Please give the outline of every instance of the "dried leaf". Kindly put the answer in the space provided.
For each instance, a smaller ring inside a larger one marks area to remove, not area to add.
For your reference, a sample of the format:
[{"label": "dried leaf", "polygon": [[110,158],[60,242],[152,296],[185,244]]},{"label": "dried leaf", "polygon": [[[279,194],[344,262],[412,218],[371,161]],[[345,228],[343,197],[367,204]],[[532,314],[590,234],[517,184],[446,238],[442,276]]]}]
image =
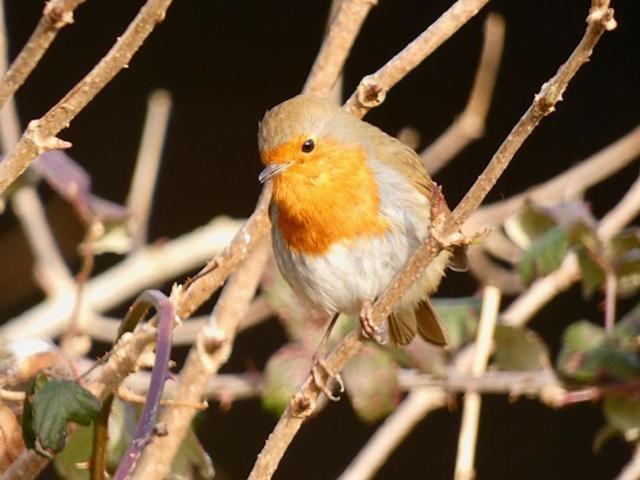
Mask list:
[{"label": "dried leaf", "polygon": [[19,455],[24,450],[25,446],[22,436],[22,430],[21,426],[12,410],[5,403],[0,403],[0,472],[4,472]]},{"label": "dried leaf", "polygon": [[343,375],[347,391],[353,407],[359,418],[368,423],[377,421],[388,415],[396,406],[400,398],[400,390],[397,377],[396,367],[390,356],[384,350],[368,345],[363,348],[361,352],[346,365]]}]

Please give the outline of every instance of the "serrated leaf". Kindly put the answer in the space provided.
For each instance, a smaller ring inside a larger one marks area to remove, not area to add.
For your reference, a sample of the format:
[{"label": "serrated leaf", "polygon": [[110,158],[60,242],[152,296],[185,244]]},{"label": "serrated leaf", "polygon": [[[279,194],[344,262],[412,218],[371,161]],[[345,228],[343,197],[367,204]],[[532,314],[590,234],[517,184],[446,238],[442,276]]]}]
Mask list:
[{"label": "serrated leaf", "polygon": [[309,373],[312,361],[312,353],[304,345],[297,343],[290,343],[283,346],[270,357],[265,367],[264,376],[264,388],[262,394],[262,403],[265,408],[275,414],[280,415],[286,408],[292,396]]},{"label": "serrated leaf", "polygon": [[586,322],[579,322],[570,326],[565,334],[562,348],[558,358],[558,372],[566,378],[577,382],[594,384],[613,381],[628,381],[640,377],[640,359],[636,353],[635,336],[629,329],[630,325],[620,326],[608,338],[601,327]]},{"label": "serrated leaf", "polygon": [[35,393],[32,404],[33,414],[33,429],[36,436],[35,447],[37,452],[46,456],[60,451],[64,446],[66,436],[67,424],[73,422],[83,425],[89,425],[99,412],[101,407],[99,400],[76,382],[64,379],[51,379]]},{"label": "serrated leaf", "polygon": [[628,441],[636,441],[640,436],[640,397],[636,396],[620,395],[612,395],[605,398],[603,405],[603,411],[611,426],[622,433]]},{"label": "serrated leaf", "polygon": [[364,421],[368,423],[377,421],[388,415],[396,406],[400,397],[400,392],[395,365],[389,355],[378,347],[366,345],[363,350],[344,367],[343,376],[348,394],[355,412]]},{"label": "serrated leaf", "polygon": [[535,239],[528,250],[524,254],[519,262],[518,269],[523,279],[527,283],[531,283],[536,276],[542,275],[546,275],[556,270],[560,266],[569,246],[569,241],[565,230],[561,227],[555,227]]},{"label": "serrated leaf", "polygon": [[533,331],[526,329],[500,325],[495,328],[494,339],[495,343],[494,362],[497,367],[502,370],[521,371],[530,371],[543,369],[549,367],[550,363],[548,349],[540,337]]},{"label": "serrated leaf", "polygon": [[588,250],[584,248],[578,248],[576,251],[579,265],[581,272],[581,280],[583,295],[588,298],[598,289],[602,287],[604,284],[606,277],[605,271]]},{"label": "serrated leaf", "polygon": [[448,334],[449,346],[449,351],[456,351],[462,346],[475,338],[476,334],[481,305],[481,299],[474,297],[467,297],[455,299],[433,299],[433,306],[443,322]]},{"label": "serrated leaf", "polygon": [[23,404],[22,426],[23,432],[23,438],[27,447],[31,449],[35,449],[37,436],[34,427],[34,416],[33,403],[36,396],[48,381],[48,377],[44,373],[40,372],[30,381],[25,392],[25,398]]}]

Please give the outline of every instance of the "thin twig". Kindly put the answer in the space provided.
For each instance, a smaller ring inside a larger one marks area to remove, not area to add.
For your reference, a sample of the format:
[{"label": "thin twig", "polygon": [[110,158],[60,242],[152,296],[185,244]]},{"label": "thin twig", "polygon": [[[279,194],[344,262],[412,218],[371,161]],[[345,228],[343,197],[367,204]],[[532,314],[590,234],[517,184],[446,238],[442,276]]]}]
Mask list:
[{"label": "thin twig", "polygon": [[[11,202],[13,211],[20,223],[34,258],[34,268],[36,280],[47,295],[55,295],[73,287],[74,282],[55,241],[53,234],[46,218],[44,208],[35,187],[28,185],[23,185],[12,197]],[[21,128],[15,103],[12,99],[3,106],[0,101],[0,139],[5,153],[13,148],[20,138]],[[0,2],[0,72],[4,73],[7,69],[8,57],[5,10],[5,2]],[[0,93],[4,84],[0,83]]]},{"label": "thin twig", "polygon": [[126,204],[131,215],[132,251],[136,250],[147,243],[147,234],[149,219],[151,212],[152,202],[160,166],[172,102],[169,92],[162,90],[155,90],[149,97],[147,105],[147,111],[140,145],[130,189]]},{"label": "thin twig", "polygon": [[[527,291],[520,295],[501,315],[501,321],[507,325],[520,326],[524,324],[530,319],[545,305],[559,293],[566,290],[575,282],[580,279],[580,271],[575,254],[569,253],[557,270],[543,278],[536,280]],[[638,178],[620,201],[599,223],[597,231],[599,237],[604,240],[611,238],[614,234],[636,218],[640,211],[640,178]]]},{"label": "thin twig", "polygon": [[[249,303],[254,295],[268,257],[269,242],[262,242],[252,254],[231,276],[221,295],[207,325],[200,331],[194,348],[192,348],[177,381],[176,393],[173,399],[180,402],[199,402],[209,377],[216,374],[219,369],[229,359],[240,320],[246,315]],[[167,478],[174,457],[178,450],[196,412],[192,409],[166,409],[162,414],[159,421],[163,423],[171,434],[163,437],[158,437],[146,448],[136,472],[136,478],[158,479]]]},{"label": "thin twig", "polygon": [[356,90],[346,102],[345,109],[359,117],[363,117],[367,111],[383,102],[388,91],[421,63],[428,56],[441,45],[474,16],[490,0],[458,0],[418,37],[376,72],[363,78]]},{"label": "thin twig", "polygon": [[605,328],[608,333],[612,332],[615,325],[616,313],[616,309],[617,287],[618,283],[616,273],[609,268],[606,274],[605,291]]},{"label": "thin twig", "polygon": [[[476,392],[469,392],[465,394],[463,405],[463,412],[459,437],[454,478],[458,480],[470,480],[475,477],[474,464],[476,444],[481,404],[480,394]],[[493,335],[498,315],[501,295],[499,290],[492,285],[485,288],[478,334],[475,346],[474,358],[471,371],[473,376],[478,377],[485,372],[493,343]]]},{"label": "thin twig", "polygon": [[372,478],[397,447],[427,414],[446,405],[447,397],[443,389],[433,388],[419,388],[410,392],[410,393],[397,408],[384,422],[364,446],[339,478],[341,480],[363,480]]},{"label": "thin twig", "polygon": [[73,11],[86,0],[50,0],[45,4],[43,15],[26,44],[13,62],[0,81],[0,110],[5,103],[21,86],[40,60],[61,29],[65,26],[73,22]]},{"label": "thin twig", "polygon": [[[544,85],[531,106],[520,120],[500,147],[487,167],[442,227],[437,229],[417,251],[372,307],[371,320],[378,327],[390,313],[395,303],[413,283],[430,262],[445,247],[438,238],[449,239],[479,205],[496,182],[524,141],[531,133],[544,116],[550,113],[580,66],[588,60],[594,46],[606,29],[614,28],[613,11],[608,8],[609,2],[595,1],[589,14],[587,28],[584,36],[565,64],[561,66],[556,75]],[[295,409],[303,414],[293,415],[291,406],[284,412],[259,456],[249,477],[252,480],[271,478],[284,454],[306,417],[313,411],[320,392],[311,377],[307,377],[294,397]],[[340,372],[348,360],[360,350],[363,340],[360,330],[348,334],[324,360],[330,372]],[[395,64],[389,71],[396,72],[399,54],[391,61]],[[409,62],[407,69],[414,64]],[[357,112],[364,111],[356,107]]]},{"label": "thin twig", "polygon": [[505,32],[505,24],[504,19],[500,14],[490,13],[487,17],[484,27],[484,41],[479,63],[470,95],[462,114],[456,118],[452,125],[444,132],[429,146],[422,151],[420,155],[431,177],[440,170],[472,141],[482,137],[484,133],[486,120],[494,89],[503,49]]},{"label": "thin twig", "polygon": [[335,21],[331,21],[329,29],[314,63],[303,90],[306,93],[322,97],[328,96],[338,78],[355,39],[364,21],[372,7],[377,4],[377,0],[342,0],[334,17]]},{"label": "thin twig", "polygon": [[22,174],[39,154],[52,149],[69,147],[70,143],[61,141],[55,137],[62,129],[67,127],[75,117],[114,77],[119,71],[128,66],[132,57],[158,23],[162,21],[172,0],[148,0],[127,29],[107,54],[73,89],[41,118],[30,122],[27,129],[16,146],[0,164],[0,194]]}]

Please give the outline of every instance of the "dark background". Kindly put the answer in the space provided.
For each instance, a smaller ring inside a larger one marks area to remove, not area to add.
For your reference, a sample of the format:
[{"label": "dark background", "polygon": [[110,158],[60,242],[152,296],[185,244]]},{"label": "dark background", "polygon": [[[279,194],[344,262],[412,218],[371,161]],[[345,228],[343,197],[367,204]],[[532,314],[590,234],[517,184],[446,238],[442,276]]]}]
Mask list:
[{"label": "dark background", "polygon": [[[299,92],[321,42],[329,1],[286,1],[176,0],[168,15],[124,71],[59,136],[75,144],[70,153],[92,173],[95,193],[115,201],[124,202],[133,168],[148,93],[159,86],[173,92],[174,107],[151,224],[151,239],[178,236],[221,214],[245,216],[251,212],[259,189],[256,177],[260,169],[255,138],[257,123],[265,109]],[[619,28],[602,39],[591,62],[581,69],[554,115],[546,118],[520,152],[491,195],[494,201],[555,175],[632,129],[640,119],[640,4],[635,0],[614,1]],[[503,397],[487,396],[483,405],[476,468],[480,479],[612,478],[629,458],[630,450],[620,439],[607,443],[600,453],[592,453],[592,440],[604,422],[597,405],[580,405],[557,412],[527,399],[511,403]],[[469,147],[437,177],[452,204],[459,200],[543,84],[569,55],[584,31],[588,0],[504,0],[491,2],[490,8],[505,15],[507,23],[506,47],[485,137]],[[366,118],[393,134],[406,125],[417,127],[426,146],[441,133],[464,107],[482,41],[483,11],[390,93],[386,102]],[[144,2],[127,0],[93,1],[78,8],[75,24],[64,29],[17,97],[22,123],[42,115],[104,55]],[[338,476],[376,428],[359,423],[346,401],[341,401],[304,426],[279,468],[276,478],[328,479]],[[363,75],[373,72],[439,16],[452,2],[437,0],[379,1],[364,26],[346,66],[345,93],[349,95]],[[262,411],[258,401],[238,402],[225,412],[213,407],[201,421],[200,434],[221,478],[245,478],[276,419]],[[437,411],[424,420],[386,464],[377,478],[452,478],[460,412]],[[0,318],[8,318],[41,299],[30,277],[30,254],[10,213],[0,219]],[[531,324],[556,350],[563,327],[580,318],[601,319],[598,301],[584,302],[576,289],[549,304]],[[251,364],[261,369],[266,359],[286,339],[277,322],[269,322],[241,335],[227,371],[239,371]],[[68,207],[43,186],[49,214],[71,266],[79,266],[75,248],[83,232]],[[16,55],[37,22],[44,3],[40,0],[7,0],[11,55]],[[609,209],[638,175],[638,162],[588,193],[595,213],[599,216]],[[472,293],[474,284],[463,275],[450,275],[440,291],[443,296]],[[105,268],[114,258],[100,260],[97,268]]]}]

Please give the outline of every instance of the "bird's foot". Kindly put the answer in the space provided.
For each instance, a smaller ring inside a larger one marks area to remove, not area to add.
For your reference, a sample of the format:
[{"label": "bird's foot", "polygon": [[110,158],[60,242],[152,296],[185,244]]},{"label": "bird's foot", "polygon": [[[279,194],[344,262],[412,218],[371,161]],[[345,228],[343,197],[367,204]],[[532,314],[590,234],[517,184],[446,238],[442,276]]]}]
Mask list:
[{"label": "bird's foot", "polygon": [[[340,374],[338,373],[334,373],[327,365],[325,361],[319,353],[315,353],[313,357],[311,373],[314,383],[327,397],[331,401],[340,401],[340,394],[345,391],[344,383]],[[328,386],[327,386],[330,380],[334,380],[338,384],[339,388],[338,395],[335,395]]]},{"label": "bird's foot", "polygon": [[371,339],[380,344],[384,344],[385,342],[383,334],[384,333],[384,329],[382,325],[375,325],[372,319],[372,302],[369,300],[364,300],[359,314],[359,318],[362,334],[365,338]]}]

